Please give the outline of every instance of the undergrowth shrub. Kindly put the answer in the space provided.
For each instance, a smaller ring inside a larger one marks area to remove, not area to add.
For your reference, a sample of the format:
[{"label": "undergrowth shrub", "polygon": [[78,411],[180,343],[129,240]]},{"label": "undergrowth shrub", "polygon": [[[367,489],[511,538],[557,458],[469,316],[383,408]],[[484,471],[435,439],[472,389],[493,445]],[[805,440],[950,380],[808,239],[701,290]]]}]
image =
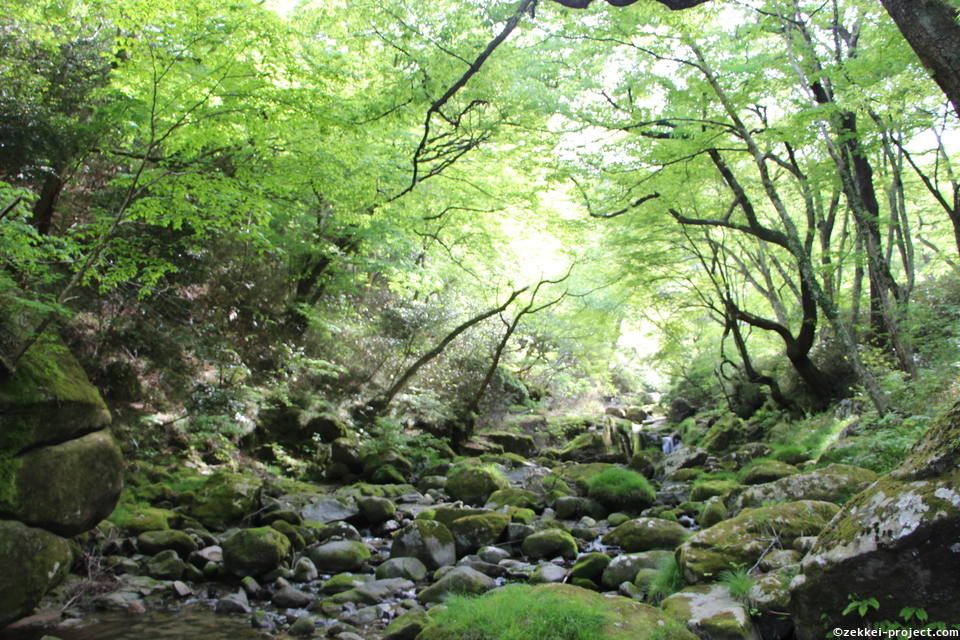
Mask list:
[{"label": "undergrowth shrub", "polygon": [[447,601],[445,609],[435,615],[434,620],[443,633],[441,637],[462,640],[600,640],[606,636],[601,632],[606,620],[603,613],[586,604],[548,592],[538,591],[528,585],[514,585],[477,598],[455,597]]},{"label": "undergrowth shrub", "polygon": [[641,474],[627,469],[614,467],[605,470],[587,479],[586,483],[589,497],[597,500],[607,506],[617,509],[636,509],[648,506],[655,501],[655,491],[647,479]]}]

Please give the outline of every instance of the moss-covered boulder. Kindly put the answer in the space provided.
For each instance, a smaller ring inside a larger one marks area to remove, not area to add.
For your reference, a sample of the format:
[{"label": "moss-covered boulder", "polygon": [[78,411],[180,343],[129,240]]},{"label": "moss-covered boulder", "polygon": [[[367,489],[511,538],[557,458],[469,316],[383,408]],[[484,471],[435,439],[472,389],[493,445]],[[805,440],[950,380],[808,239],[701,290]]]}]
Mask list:
[{"label": "moss-covered boulder", "polygon": [[[683,625],[656,608],[624,597],[608,597],[593,591],[567,584],[542,584],[537,586],[515,585],[496,590],[482,596],[470,606],[473,612],[466,616],[457,610],[448,616],[441,612],[434,614],[431,609],[431,623],[417,636],[417,640],[461,640],[472,628],[489,630],[497,628],[499,634],[518,628],[536,629],[545,634],[543,638],[558,637],[561,628],[550,622],[562,623],[557,618],[571,616],[578,621],[583,617],[596,621],[596,628],[591,627],[592,637],[608,640],[697,640]],[[465,618],[470,628],[463,628]]]},{"label": "moss-covered boulder", "polygon": [[741,490],[731,497],[729,505],[734,512],[744,508],[755,507],[776,502],[790,502],[800,500],[817,500],[840,504],[866,488],[878,478],[877,474],[865,468],[842,464],[832,464],[823,468],[787,476],[774,481],[748,487]]},{"label": "moss-covered boulder", "polygon": [[527,490],[514,488],[498,489],[490,495],[485,505],[486,508],[493,509],[498,509],[502,507],[509,506],[536,510],[542,507],[542,503],[536,494]]},{"label": "moss-covered boulder", "polygon": [[409,557],[417,558],[429,569],[434,570],[440,567],[454,564],[456,560],[456,550],[453,536],[448,528],[440,522],[429,520],[415,520],[393,535],[390,558]]},{"label": "moss-covered boulder", "polygon": [[762,439],[763,433],[758,423],[745,421],[733,413],[729,413],[719,418],[716,422],[712,424],[698,444],[702,448],[712,454],[724,454],[744,444]]},{"label": "moss-covered boulder", "polygon": [[168,549],[172,549],[182,558],[187,558],[189,554],[199,549],[196,541],[186,532],[170,529],[144,532],[137,537],[137,547],[140,552],[146,555],[153,555]]},{"label": "moss-covered boulder", "polygon": [[458,557],[473,553],[481,547],[495,544],[499,541],[511,519],[510,515],[499,513],[487,513],[487,514],[467,516],[453,521],[450,526],[450,531],[453,536]]},{"label": "moss-covered boulder", "polygon": [[371,496],[365,496],[357,499],[357,505],[366,521],[374,525],[383,523],[395,516],[397,511],[396,506],[390,499],[381,497]]},{"label": "moss-covered boulder", "polygon": [[784,547],[789,547],[797,537],[817,535],[838,511],[839,507],[831,503],[819,501],[797,501],[768,507],[746,510],[735,517],[721,522],[707,529],[697,532],[678,548],[677,558],[688,582],[697,583],[716,578],[721,571],[742,566],[752,566],[766,550],[771,549],[771,541],[776,540]]},{"label": "moss-covered boulder", "polygon": [[620,467],[611,467],[586,480],[589,497],[596,500],[611,510],[619,510],[631,513],[638,513],[655,503],[655,490],[645,476],[635,471]]},{"label": "moss-covered boulder", "polygon": [[559,556],[569,560],[575,559],[579,551],[576,541],[570,533],[560,529],[548,529],[528,535],[522,543],[522,552],[527,556],[534,559],[543,558],[551,558]]},{"label": "moss-covered boulder", "polygon": [[43,529],[31,528],[17,521],[0,520],[0,608],[0,627],[31,613],[47,591],[59,583],[67,573],[72,562],[72,553],[68,541]]},{"label": "moss-covered boulder", "polygon": [[730,640],[758,640],[759,636],[751,620],[750,614],[744,605],[732,598],[727,587],[720,585],[699,585],[685,588],[663,600],[661,607],[667,614],[687,624],[688,628],[702,638]]},{"label": "moss-covered boulder", "polygon": [[358,571],[371,557],[371,553],[363,543],[356,541],[335,541],[308,548],[307,555],[314,563],[318,570],[325,573]]},{"label": "moss-covered boulder", "polygon": [[447,493],[453,498],[475,506],[482,506],[495,491],[508,488],[509,482],[494,466],[464,465],[454,469],[448,479],[445,488]]},{"label": "moss-covered boulder", "polygon": [[504,431],[495,431],[482,434],[490,441],[502,447],[505,452],[512,453],[528,458],[533,457],[536,453],[536,446],[533,438],[529,435]]},{"label": "moss-covered boulder", "polygon": [[615,589],[625,582],[634,582],[639,571],[644,570],[655,571],[664,559],[673,555],[673,551],[665,550],[653,550],[648,552],[634,553],[628,553],[616,555],[605,569],[601,577],[601,584],[608,589]]},{"label": "moss-covered boulder", "polygon": [[169,530],[171,520],[174,520],[180,516],[171,510],[128,503],[122,501],[109,516],[108,520],[128,534],[135,536],[148,531]]},{"label": "moss-covered boulder", "polygon": [[717,495],[708,499],[702,506],[699,513],[698,523],[701,529],[709,528],[725,519],[727,511],[725,504],[722,498]]},{"label": "moss-covered boulder", "polygon": [[584,579],[593,581],[595,583],[600,583],[603,572],[611,562],[611,558],[606,554],[599,552],[591,552],[580,556],[574,564],[569,573],[571,579]]},{"label": "moss-covered boulder", "polygon": [[690,531],[676,522],[661,518],[642,517],[627,521],[613,529],[602,538],[604,544],[617,546],[629,553],[646,551],[654,549],[673,549],[680,544],[690,535]]},{"label": "moss-covered boulder", "polygon": [[417,599],[424,603],[436,603],[441,602],[453,595],[477,595],[493,589],[496,585],[493,579],[478,571],[466,566],[457,566],[444,573],[442,577],[434,583],[417,594]]},{"label": "moss-covered boulder", "polygon": [[801,640],[823,637],[824,629],[839,625],[848,594],[855,593],[861,598],[876,598],[880,608],[869,611],[866,620],[896,620],[902,607],[917,607],[925,610],[931,621],[955,623],[960,606],[960,574],[957,570],[960,534],[960,407],[960,402],[936,421],[900,466],[846,503],[841,511],[820,534],[815,545],[802,562],[802,573],[793,581],[792,606]]},{"label": "moss-covered boulder", "polygon": [[12,456],[39,445],[60,443],[105,428],[110,422],[110,415],[100,394],[92,385],[78,362],[58,339],[37,343],[21,358],[14,376],[0,384],[0,451]]},{"label": "moss-covered boulder", "polygon": [[795,466],[776,460],[759,460],[743,468],[739,475],[740,481],[746,485],[756,485],[775,481],[799,473],[799,471]]},{"label": "moss-covered boulder", "polygon": [[290,553],[291,545],[287,537],[272,527],[257,527],[259,528],[241,529],[222,542],[224,564],[227,570],[239,577],[250,576],[257,577],[265,575],[278,568]]},{"label": "moss-covered boulder", "polygon": [[604,456],[607,452],[607,446],[603,439],[602,434],[598,432],[587,432],[579,435],[574,438],[559,450],[558,456],[562,461],[584,462],[588,462]]},{"label": "moss-covered boulder", "polygon": [[63,536],[72,536],[92,528],[112,512],[121,493],[123,461],[122,454],[109,432],[101,430],[59,444],[37,448],[15,458],[17,465],[13,485],[0,493],[0,512],[31,526],[41,527]]},{"label": "moss-covered boulder", "polygon": [[690,500],[695,501],[704,501],[714,496],[725,497],[742,486],[735,480],[727,478],[708,478],[698,479],[691,488],[690,495]]},{"label": "moss-covered boulder", "polygon": [[189,508],[189,514],[208,528],[223,529],[230,524],[238,522],[245,516],[257,510],[262,486],[261,480],[255,476],[244,474],[219,471],[211,475],[200,489],[195,494],[193,502]]}]

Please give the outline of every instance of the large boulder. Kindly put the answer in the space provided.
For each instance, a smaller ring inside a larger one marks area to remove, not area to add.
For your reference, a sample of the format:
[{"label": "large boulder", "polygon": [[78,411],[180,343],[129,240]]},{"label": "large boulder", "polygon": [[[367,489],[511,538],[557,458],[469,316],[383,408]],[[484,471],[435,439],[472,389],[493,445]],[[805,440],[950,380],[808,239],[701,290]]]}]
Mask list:
[{"label": "large boulder", "polygon": [[37,448],[17,457],[13,486],[0,493],[0,511],[31,526],[42,527],[60,535],[69,537],[90,529],[113,512],[122,488],[123,457],[109,431],[101,430],[59,444]]},{"label": "large boulder", "polygon": [[505,477],[494,468],[486,466],[474,466],[466,465],[453,470],[447,481],[445,489],[450,496],[471,505],[480,506],[484,505],[492,494],[498,490],[508,488],[509,484]]},{"label": "large boulder", "polygon": [[700,441],[698,445],[710,453],[717,454],[725,453],[738,446],[758,439],[762,435],[753,423],[745,422],[735,414],[731,413],[722,417],[714,423]]},{"label": "large boulder", "polygon": [[0,567],[4,567],[0,574],[0,627],[30,613],[46,592],[61,581],[69,569],[72,562],[72,552],[67,540],[42,529],[32,528],[16,521],[0,520]]},{"label": "large boulder", "polygon": [[0,451],[11,456],[40,445],[60,443],[105,428],[110,422],[110,414],[99,392],[92,386],[80,365],[59,341],[35,344],[20,360],[15,374],[0,385]]},{"label": "large boulder", "polygon": [[925,610],[931,622],[957,623],[960,609],[960,574],[957,570],[960,532],[960,402],[929,428],[906,460],[892,472],[847,502],[842,510],[821,533],[814,547],[802,562],[802,573],[793,581],[792,604],[800,640],[823,637],[824,630],[838,625],[849,594],[856,594],[860,599],[876,598],[879,608],[869,611],[864,622],[876,620],[896,620],[903,607],[917,607]]},{"label": "large boulder", "polygon": [[641,552],[656,549],[673,549],[679,545],[690,535],[690,531],[674,521],[658,518],[641,517],[624,522],[605,535],[602,540],[605,544],[618,546],[628,553]]},{"label": "large boulder", "polygon": [[721,522],[695,534],[679,547],[677,557],[687,581],[693,583],[703,582],[717,577],[720,572],[740,566],[752,566],[765,553],[780,545],[787,548],[799,537],[817,535],[839,510],[838,506],[831,503],[819,501],[797,501],[773,506],[746,510],[735,517]]},{"label": "large boulder", "polygon": [[290,553],[291,545],[287,537],[272,527],[261,527],[239,530],[222,542],[224,564],[227,570],[239,577],[250,576],[258,577],[269,573],[278,568]]},{"label": "large boulder", "polygon": [[525,555],[533,559],[544,558],[551,558],[559,556],[569,560],[575,559],[579,551],[576,541],[570,533],[560,529],[548,529],[528,535],[522,543],[522,550]]},{"label": "large boulder", "polygon": [[390,558],[410,557],[417,558],[429,569],[434,570],[440,567],[454,564],[456,560],[456,550],[453,536],[448,528],[440,522],[428,520],[415,520],[408,525],[394,534]]},{"label": "large boulder", "polygon": [[453,521],[449,527],[453,536],[458,557],[473,553],[481,547],[495,544],[499,541],[510,520],[510,515],[499,513],[486,513],[488,514],[466,516]]},{"label": "large boulder", "polygon": [[514,453],[528,458],[533,456],[536,452],[536,446],[533,438],[529,435],[503,431],[497,431],[482,434],[490,441],[502,447],[505,452]]},{"label": "large boulder", "polygon": [[736,493],[729,501],[730,507],[734,511],[776,502],[790,502],[800,500],[816,500],[837,503],[841,503],[863,490],[877,479],[877,474],[865,468],[842,464],[832,464],[823,468],[807,472],[786,476],[774,481],[748,487]]},{"label": "large boulder", "polygon": [[189,509],[190,515],[209,528],[224,529],[230,524],[238,522],[245,516],[254,512],[258,509],[262,482],[257,476],[219,471],[211,475],[197,492]]},{"label": "large boulder", "polygon": [[362,542],[354,541],[335,541],[309,548],[307,554],[321,572],[329,573],[358,571],[366,561],[371,558],[371,553]]}]

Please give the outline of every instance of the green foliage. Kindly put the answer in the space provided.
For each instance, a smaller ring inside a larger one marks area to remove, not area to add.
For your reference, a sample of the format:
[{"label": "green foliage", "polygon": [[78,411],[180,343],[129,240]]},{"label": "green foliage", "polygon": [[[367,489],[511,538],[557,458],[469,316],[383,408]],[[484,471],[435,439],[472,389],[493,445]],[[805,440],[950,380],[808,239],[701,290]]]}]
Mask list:
[{"label": "green foliage", "polygon": [[586,481],[589,496],[613,508],[624,509],[652,503],[655,498],[655,492],[649,481],[641,474],[631,470],[617,467],[612,467],[590,477]]},{"label": "green foliage", "polygon": [[721,584],[727,587],[730,593],[733,598],[748,606],[752,605],[751,598],[751,594],[755,581],[747,569],[741,568],[725,570],[719,574],[718,579]]},{"label": "green foliage", "polygon": [[475,598],[455,597],[447,601],[444,608],[433,617],[449,636],[464,640],[541,640],[545,638],[560,640],[601,640],[606,635],[601,632],[605,622],[604,614],[583,603],[523,585],[515,585]]},{"label": "green foliage", "polygon": [[658,563],[656,575],[651,580],[647,595],[647,600],[654,604],[658,604],[664,599],[682,589],[686,583],[681,569],[674,555],[663,557]]},{"label": "green foliage", "polygon": [[841,613],[843,616],[856,612],[861,618],[866,616],[871,609],[879,609],[879,603],[876,598],[871,597],[862,599],[855,594],[848,594],[848,603]]}]

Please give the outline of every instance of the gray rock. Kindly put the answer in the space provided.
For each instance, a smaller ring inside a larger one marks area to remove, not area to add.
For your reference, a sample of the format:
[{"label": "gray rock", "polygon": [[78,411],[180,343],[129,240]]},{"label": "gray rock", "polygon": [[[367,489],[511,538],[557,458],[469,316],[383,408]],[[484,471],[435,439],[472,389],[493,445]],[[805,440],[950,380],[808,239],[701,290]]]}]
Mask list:
[{"label": "gray rock", "polygon": [[307,607],[315,598],[315,597],[297,589],[289,584],[285,584],[273,594],[271,600],[274,605],[281,608],[294,608],[298,609]]},{"label": "gray rock", "polygon": [[368,496],[357,499],[357,504],[364,518],[370,523],[376,525],[387,521],[394,517],[397,511],[396,505],[390,500],[386,498]]},{"label": "gray rock", "polygon": [[442,601],[452,594],[465,595],[475,595],[486,592],[496,586],[496,582],[489,577],[473,569],[463,566],[458,566],[449,570],[435,583],[418,594],[417,599],[424,603],[436,603]]},{"label": "gray rock", "polygon": [[246,594],[243,590],[239,590],[238,592],[224,596],[217,601],[215,609],[217,613],[239,613],[248,614],[252,611]]},{"label": "gray rock", "polygon": [[288,629],[288,633],[293,636],[300,637],[310,637],[316,634],[316,621],[312,616],[307,615],[299,617]]},{"label": "gray rock", "polygon": [[292,579],[296,582],[310,582],[319,578],[319,573],[314,563],[307,557],[300,557],[297,561],[293,569]]},{"label": "gray rock", "polygon": [[182,576],[184,569],[184,563],[174,550],[169,549],[156,554],[147,561],[146,566],[147,573],[152,577],[167,580],[177,580]]},{"label": "gray rock", "polygon": [[508,559],[511,556],[509,552],[499,547],[491,546],[486,546],[478,550],[477,554],[482,561],[497,565],[500,561]]},{"label": "gray rock", "polygon": [[319,570],[327,572],[357,571],[371,556],[370,551],[362,543],[354,541],[336,541],[307,549],[308,556]]},{"label": "gray rock", "polygon": [[376,572],[377,579],[396,578],[403,578],[417,582],[423,580],[427,574],[427,567],[419,559],[412,557],[400,557],[389,559],[377,567]]},{"label": "gray rock", "polygon": [[452,565],[456,560],[456,550],[453,537],[448,528],[439,522],[426,520],[415,520],[409,525],[394,534],[391,550],[391,558],[406,557],[413,557],[419,559],[429,569],[436,569],[443,566]]},{"label": "gray rock", "polygon": [[751,621],[750,614],[743,604],[733,599],[725,585],[704,585],[686,588],[664,600],[660,605],[663,610],[677,619],[686,621],[688,628],[702,638],[723,638],[727,640],[759,640],[759,636]]},{"label": "gray rock", "polygon": [[309,503],[301,508],[300,514],[305,521],[312,521],[326,523],[345,520],[359,515],[360,511],[353,500],[349,499],[340,500],[332,498],[324,498]]},{"label": "gray rock", "polygon": [[544,563],[539,565],[530,577],[528,582],[535,583],[558,583],[563,582],[567,575],[567,570],[561,566],[550,563]]}]

